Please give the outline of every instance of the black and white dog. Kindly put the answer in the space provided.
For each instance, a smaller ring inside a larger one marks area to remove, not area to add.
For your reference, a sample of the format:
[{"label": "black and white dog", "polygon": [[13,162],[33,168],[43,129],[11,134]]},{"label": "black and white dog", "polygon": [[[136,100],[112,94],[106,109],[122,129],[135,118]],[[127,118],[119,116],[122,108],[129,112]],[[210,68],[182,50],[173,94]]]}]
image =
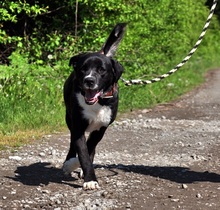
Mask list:
[{"label": "black and white dog", "polygon": [[[74,70],[66,81],[64,87],[64,99],[66,107],[66,122],[71,134],[70,148],[63,166],[63,170],[65,174],[69,174],[81,165],[84,177],[83,189],[87,190],[99,188],[93,166],[93,161],[95,153],[95,149],[98,143],[102,138],[108,126],[115,120],[118,107],[118,87],[117,83],[123,71],[121,64],[112,58],[123,36],[125,30],[126,24],[120,23],[115,26],[102,48],[99,52],[79,54],[70,59],[70,65],[73,65]],[[85,132],[91,132],[86,142]]]}]

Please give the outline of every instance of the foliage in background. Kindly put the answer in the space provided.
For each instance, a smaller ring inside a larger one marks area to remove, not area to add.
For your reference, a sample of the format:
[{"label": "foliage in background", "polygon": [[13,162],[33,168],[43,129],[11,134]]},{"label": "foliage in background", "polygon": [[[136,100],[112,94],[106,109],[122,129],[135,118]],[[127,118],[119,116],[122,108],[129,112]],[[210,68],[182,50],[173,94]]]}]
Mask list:
[{"label": "foliage in background", "polygon": [[[72,69],[68,65],[69,58],[73,55],[85,51],[99,50],[115,24],[119,22],[127,22],[128,26],[125,36],[119,48],[116,58],[123,64],[125,71],[123,76],[127,79],[141,78],[148,79],[166,72],[175,66],[189,51],[196,42],[210,10],[206,5],[210,5],[210,1],[182,0],[159,0],[153,1],[147,0],[99,0],[95,1],[85,0],[60,0],[36,1],[6,0],[1,2],[0,15],[0,69],[0,139],[4,139],[4,136],[14,135],[19,131],[40,129],[50,131],[56,130],[65,125],[62,91],[63,84]],[[145,108],[171,100],[190,89],[203,80],[203,74],[207,68],[220,65],[219,57],[220,51],[219,39],[220,35],[220,26],[216,15],[212,21],[209,30],[197,52],[186,66],[174,75],[161,82],[146,86],[126,87],[121,83],[120,102],[120,112],[139,108]],[[220,13],[218,9],[216,14]]]}]

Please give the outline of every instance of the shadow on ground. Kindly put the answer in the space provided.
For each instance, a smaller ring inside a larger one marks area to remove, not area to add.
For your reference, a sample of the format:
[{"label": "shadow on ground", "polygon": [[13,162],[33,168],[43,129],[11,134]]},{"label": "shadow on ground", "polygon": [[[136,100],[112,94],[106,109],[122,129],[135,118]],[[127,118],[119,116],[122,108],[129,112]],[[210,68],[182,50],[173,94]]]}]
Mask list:
[{"label": "shadow on ground", "polygon": [[[112,174],[107,176],[117,176],[120,171],[128,173],[130,172],[163,179],[178,183],[185,183],[206,182],[220,182],[220,175],[218,174],[207,171],[203,172],[195,171],[189,169],[191,168],[179,167],[148,166],[140,165],[126,165],[120,164],[116,165],[115,164],[111,165],[96,165],[95,168],[103,168]],[[66,184],[75,188],[82,187],[72,183],[78,179],[69,176],[65,176],[61,169],[56,168],[52,167],[50,163],[45,162],[43,163],[35,163],[28,166],[20,166],[16,169],[14,177],[5,177],[15,181],[20,182],[25,185],[37,186],[42,185],[48,185],[49,183],[53,183]]]},{"label": "shadow on ground", "polygon": [[37,162],[39,163],[35,163],[28,166],[19,166],[15,171],[15,176],[13,177],[6,177],[8,178],[18,182],[20,182],[25,185],[36,186],[43,185],[47,185],[50,183],[66,184],[71,186],[75,188],[78,188],[82,186],[73,184],[69,183],[72,182],[76,180],[77,179],[70,176],[65,176],[63,173],[62,169],[56,168],[52,166],[51,167],[51,163],[45,162]]},{"label": "shadow on ground", "polygon": [[[218,174],[207,171],[202,172],[190,170],[190,168],[183,167],[167,166],[154,166],[134,165],[127,165],[120,164],[116,165],[109,165],[105,167],[109,168],[114,169],[119,169],[126,172],[131,172],[159,178],[169,180],[173,182],[180,183],[185,183],[204,182],[220,182],[220,175]],[[99,167],[104,167],[102,166],[96,166]]]}]

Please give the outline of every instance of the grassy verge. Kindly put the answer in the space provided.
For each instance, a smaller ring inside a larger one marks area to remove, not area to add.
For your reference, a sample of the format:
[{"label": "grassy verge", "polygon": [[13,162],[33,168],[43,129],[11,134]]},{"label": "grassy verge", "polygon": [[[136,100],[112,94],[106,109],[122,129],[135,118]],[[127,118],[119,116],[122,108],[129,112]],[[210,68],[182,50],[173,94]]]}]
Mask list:
[{"label": "grassy verge", "polygon": [[7,135],[6,135],[2,133],[0,135],[0,150],[2,150],[8,148],[14,148],[19,147],[25,144],[31,143],[37,139],[41,138],[44,134],[48,132],[48,129],[46,132],[46,130],[44,131],[36,129],[36,130],[26,130],[21,131],[19,130],[15,132],[11,133]]},{"label": "grassy verge", "polygon": [[44,135],[49,133],[53,133],[59,131],[64,131],[66,128],[64,118],[64,107],[60,103],[57,107],[52,103],[58,103],[57,99],[52,102],[48,102],[45,95],[44,99],[36,97],[34,101],[19,101],[18,99],[16,103],[2,100],[0,103],[1,110],[3,111],[1,115],[0,132],[0,150],[4,149],[8,147],[18,147],[24,144],[32,142],[40,138]]},{"label": "grassy verge", "polygon": [[[65,63],[59,63],[55,66],[37,66],[32,64],[28,64],[28,60],[18,54],[13,54],[12,59],[12,64],[9,66],[0,66],[0,108],[1,112],[0,117],[0,150],[9,147],[17,147],[23,144],[31,142],[42,137],[42,135],[59,131],[66,130],[65,119],[65,113],[63,101],[63,84],[71,70],[68,66],[68,61],[62,61]],[[215,38],[212,45],[198,49],[198,51],[186,65],[177,72],[169,77],[159,82],[145,86],[135,86],[127,87],[120,81],[120,95],[119,112],[126,112],[130,110],[145,108],[149,108],[158,104],[168,102],[176,98],[197,86],[204,81],[204,75],[210,68],[220,67],[220,61],[218,56],[220,52],[218,43]],[[168,61],[166,65],[161,65],[155,74],[157,76],[166,72],[178,63],[181,56],[177,55],[172,61]],[[132,71],[132,69],[127,62],[121,62],[126,70],[123,76],[126,78],[129,74],[133,80],[139,77]],[[145,70],[142,70],[142,75],[145,75]],[[145,79],[152,79],[150,75]]]},{"label": "grassy verge", "polygon": [[[19,100],[10,104],[9,101],[5,101],[1,100],[1,110],[3,110],[1,117],[0,132],[0,150],[10,147],[18,147],[24,144],[32,142],[40,138],[45,134],[66,130],[64,115],[64,106],[62,102],[62,90],[60,90],[55,97],[49,97],[45,95],[36,94],[35,100]],[[197,62],[193,61],[173,75],[166,79],[157,83],[145,86],[136,86],[126,87],[121,82],[119,112],[126,112],[134,109],[149,108],[158,104],[167,102],[174,99],[192,89],[200,84],[204,81],[204,75],[209,68],[213,68],[220,65],[216,58],[216,62],[211,63],[207,62]]]},{"label": "grassy verge", "polygon": [[[210,69],[216,68],[220,66],[220,62],[218,58],[213,58],[212,61],[204,59],[204,60],[199,62],[194,59],[180,69],[175,73],[169,77],[159,82],[148,85],[142,86],[136,86],[126,87],[121,83],[120,96],[120,105],[119,110],[122,112],[132,110],[134,109],[149,108],[158,104],[168,102],[177,98],[183,94],[191,90],[200,84],[204,82],[205,77],[205,73]],[[169,67],[168,70],[172,68],[173,67]],[[165,73],[167,70],[166,70],[162,73]],[[151,79],[150,77],[145,79]]]}]

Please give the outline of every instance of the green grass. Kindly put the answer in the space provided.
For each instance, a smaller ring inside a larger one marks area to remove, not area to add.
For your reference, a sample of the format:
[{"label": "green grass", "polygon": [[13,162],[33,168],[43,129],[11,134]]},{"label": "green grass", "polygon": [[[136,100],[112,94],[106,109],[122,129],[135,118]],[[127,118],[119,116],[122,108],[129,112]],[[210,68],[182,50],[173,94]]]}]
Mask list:
[{"label": "green grass", "polygon": [[[63,102],[62,89],[60,89],[55,96],[50,96],[37,92],[35,96],[32,100],[22,100],[10,101],[7,97],[2,99],[0,103],[1,112],[0,121],[0,149],[3,149],[7,147],[17,147],[24,144],[29,143],[37,139],[41,138],[44,134],[51,133],[58,131],[62,131],[66,130],[65,119],[64,121],[65,112]],[[135,86],[127,87],[120,81],[120,101],[119,110],[121,113],[136,109],[149,108],[158,104],[168,102],[176,98],[189,91],[200,84],[204,81],[204,75],[208,69],[220,66],[220,62],[213,62],[212,66],[209,62],[198,62],[192,61],[173,75],[157,83],[145,86]]]},{"label": "green grass", "polygon": [[[54,68],[50,67],[38,67],[27,64],[25,60],[23,61],[18,57],[13,65],[8,67],[0,66],[0,72],[9,72],[12,74],[6,79],[0,79],[3,83],[0,87],[0,108],[1,112],[0,119],[0,149],[11,147],[16,147],[33,141],[40,138],[45,134],[66,130],[65,119],[65,112],[63,100],[63,92],[62,87],[64,82],[71,70],[67,65],[67,60],[64,65],[58,65]],[[165,103],[175,99],[197,86],[203,82],[205,73],[210,69],[215,68],[220,66],[219,54],[220,48],[215,45],[212,50],[206,53],[202,56],[198,53],[181,69],[169,77],[159,82],[144,86],[136,86],[126,87],[120,80],[120,95],[119,112],[121,113],[136,109],[149,108],[161,103]],[[163,66],[158,71],[157,76],[166,72],[173,68],[179,61],[174,60]],[[24,77],[17,74],[18,70],[22,75],[24,66],[25,66],[27,73]],[[122,77],[126,78],[129,74],[125,71]],[[125,68],[127,64],[122,62]],[[150,75],[147,79],[152,79]],[[136,79],[137,77],[132,77],[132,79]],[[34,70],[33,73],[28,73]]]},{"label": "green grass", "polygon": [[[120,83],[120,102],[119,111],[123,112],[136,109],[149,108],[158,104],[168,102],[177,98],[183,94],[191,90],[203,82],[205,78],[205,73],[209,70],[220,66],[220,62],[218,56],[212,56],[217,58],[207,59],[203,59],[203,61],[196,61],[196,58],[191,60],[184,66],[172,75],[159,82],[147,85],[139,85],[135,86],[135,85],[127,87],[122,83]],[[163,71],[161,74],[167,72],[173,67],[171,66],[166,68],[168,69]],[[152,79],[151,78],[144,78],[146,79]]]},{"label": "green grass", "polygon": [[[2,111],[0,117],[0,150],[9,147],[17,147],[23,145],[23,144],[32,142],[34,140],[41,138],[44,134],[53,132],[62,131],[66,129],[64,117],[64,109],[63,104],[59,103],[60,99],[56,98],[49,102],[48,97],[44,96],[39,97],[39,93],[34,100],[21,100],[11,101],[7,98],[1,98],[4,99],[0,101],[0,108]],[[62,98],[62,95],[60,91],[60,96],[56,96]]]}]

